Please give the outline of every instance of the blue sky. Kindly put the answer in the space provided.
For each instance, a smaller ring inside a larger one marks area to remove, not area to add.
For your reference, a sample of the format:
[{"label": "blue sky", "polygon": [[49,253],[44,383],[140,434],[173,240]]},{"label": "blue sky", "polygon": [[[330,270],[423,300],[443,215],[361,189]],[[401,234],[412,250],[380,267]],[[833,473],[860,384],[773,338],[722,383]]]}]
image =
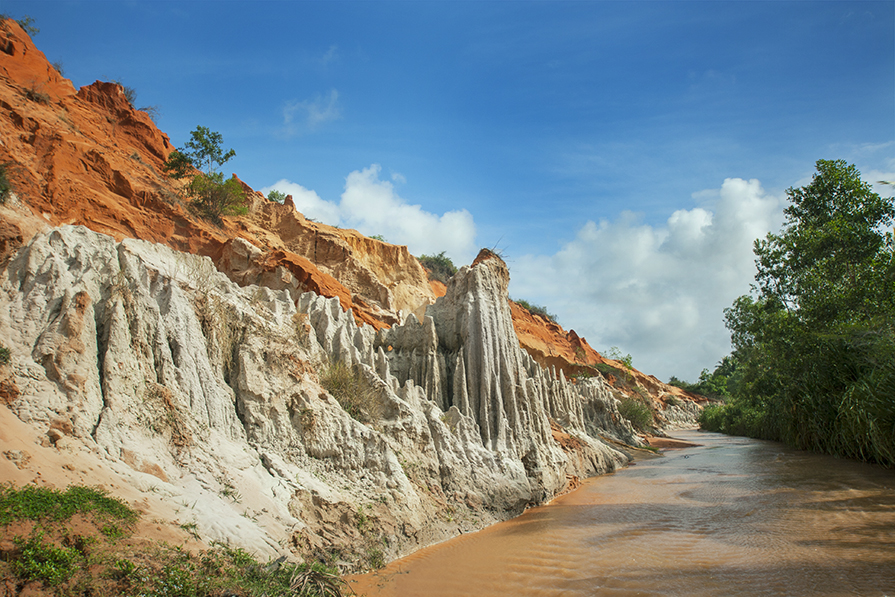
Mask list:
[{"label": "blue sky", "polygon": [[292,192],[307,215],[408,245],[414,254],[448,251],[458,265],[468,262],[482,245],[502,250],[511,269],[511,296],[544,305],[601,351],[613,346],[632,354],[635,366],[664,380],[673,374],[691,380],[729,351],[721,311],[748,288],[753,275],[751,241],[779,227],[786,188],[808,182],[817,159],[844,159],[857,165],[868,181],[895,179],[895,2],[297,2],[82,2],[0,0],[0,12],[35,18],[37,46],[78,86],[116,78],[137,91],[137,104],[158,106],[158,124],[179,147],[199,123],[221,133],[238,156],[225,167],[257,189],[279,188]]}]

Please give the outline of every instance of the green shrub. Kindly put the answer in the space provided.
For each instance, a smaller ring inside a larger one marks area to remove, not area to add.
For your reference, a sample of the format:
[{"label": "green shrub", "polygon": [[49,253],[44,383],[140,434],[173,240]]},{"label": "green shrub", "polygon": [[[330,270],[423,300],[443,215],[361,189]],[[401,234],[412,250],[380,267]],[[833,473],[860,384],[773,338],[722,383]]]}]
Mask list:
[{"label": "green shrub", "polygon": [[111,82],[116,84],[120,87],[131,107],[136,107],[136,90],[129,86],[124,85],[121,81],[116,79]]},{"label": "green shrub", "polygon": [[21,549],[20,553],[12,562],[13,571],[21,577],[27,580],[40,580],[51,586],[60,584],[70,578],[75,571],[75,565],[80,555],[76,550],[52,545],[43,542],[42,534],[38,534],[26,540],[20,537],[15,538],[14,542]]},{"label": "green shrub", "polygon": [[26,15],[21,18],[16,20],[18,24],[22,27],[22,29],[32,37],[39,33],[40,29],[34,26],[34,19],[27,15]]},{"label": "green shrub", "polygon": [[457,273],[457,269],[450,258],[445,255],[445,250],[436,255],[421,255],[418,260],[429,272],[429,279],[439,281],[445,284],[449,281],[451,277]]},{"label": "green shrub", "polygon": [[653,423],[653,416],[649,407],[640,400],[627,396],[623,396],[620,400],[618,407],[619,414],[630,422],[635,429],[642,431],[646,431]]},{"label": "green shrub", "polygon": [[9,163],[0,164],[0,204],[5,204],[12,189],[8,176],[7,170],[9,166]]},{"label": "green shrub", "polygon": [[377,390],[370,383],[358,367],[352,367],[340,361],[331,361],[320,373],[320,385],[331,394],[351,417],[363,423],[374,422],[380,419],[382,407]]},{"label": "green shrub", "polygon": [[219,167],[237,155],[233,149],[222,150],[222,137],[220,133],[211,131],[206,127],[198,126],[191,134],[191,138],[183,147],[171,152],[162,169],[173,179],[182,179],[192,176],[191,180],[184,190],[194,209],[201,215],[219,224],[221,217],[227,215],[242,215],[247,213],[244,190],[235,178],[225,179]]},{"label": "green shrub", "polygon": [[65,520],[77,513],[92,513],[100,517],[116,519],[128,523],[135,522],[139,514],[122,501],[108,495],[103,489],[72,485],[64,491],[44,487],[26,486],[17,489],[10,486],[0,486],[0,525],[5,525],[18,520]]},{"label": "green shrub", "polygon": [[11,361],[11,356],[10,349],[4,345],[0,344],[0,366],[4,365],[8,365]]},{"label": "green shrub", "polygon": [[605,357],[622,363],[626,366],[629,370],[633,368],[632,362],[632,358],[631,354],[623,354],[617,346],[612,346],[604,355]]},{"label": "green shrub", "polygon": [[546,307],[532,304],[525,300],[519,299],[510,299],[518,305],[528,311],[533,315],[538,315],[554,323],[557,323],[557,315],[549,313]]},{"label": "green shrub", "polygon": [[282,204],[284,203],[287,195],[284,193],[275,189],[268,192],[267,199],[272,202],[276,202]]},{"label": "green shrub", "polygon": [[[23,18],[14,19],[22,28],[27,33],[32,37],[39,33],[40,29],[34,26],[34,19],[26,14]],[[0,14],[0,21],[13,20],[13,18],[7,14]]]},{"label": "green shrub", "polygon": [[31,88],[27,88],[24,92],[25,96],[30,100],[39,103],[46,104],[50,104],[50,96],[47,94],[42,92],[37,89]]}]

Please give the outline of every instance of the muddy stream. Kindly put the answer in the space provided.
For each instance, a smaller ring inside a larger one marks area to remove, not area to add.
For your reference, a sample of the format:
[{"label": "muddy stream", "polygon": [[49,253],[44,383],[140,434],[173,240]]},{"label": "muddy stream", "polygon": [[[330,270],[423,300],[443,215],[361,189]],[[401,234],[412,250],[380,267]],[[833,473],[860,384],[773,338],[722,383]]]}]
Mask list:
[{"label": "muddy stream", "polygon": [[693,596],[831,595],[895,596],[895,471],[860,463],[792,450],[775,443],[690,431],[676,432],[674,437],[702,444],[697,447],[665,451],[663,457],[640,460],[625,470],[587,480],[580,489],[545,506],[532,509],[515,519],[417,552],[374,573],[352,578],[352,586],[359,595],[376,596]]}]

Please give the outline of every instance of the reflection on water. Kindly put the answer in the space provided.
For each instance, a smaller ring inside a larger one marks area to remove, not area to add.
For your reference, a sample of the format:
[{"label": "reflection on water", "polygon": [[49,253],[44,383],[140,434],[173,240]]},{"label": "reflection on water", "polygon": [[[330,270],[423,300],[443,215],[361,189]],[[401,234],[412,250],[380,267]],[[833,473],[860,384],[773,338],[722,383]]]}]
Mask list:
[{"label": "reflection on water", "polygon": [[665,452],[665,457],[646,460],[620,472],[588,480],[581,489],[508,522],[417,552],[351,584],[359,594],[399,596],[511,595],[516,596],[593,595],[622,596],[895,595],[895,472],[869,465],[791,450],[775,443],[696,432],[678,432],[677,437],[703,444],[699,447]]}]

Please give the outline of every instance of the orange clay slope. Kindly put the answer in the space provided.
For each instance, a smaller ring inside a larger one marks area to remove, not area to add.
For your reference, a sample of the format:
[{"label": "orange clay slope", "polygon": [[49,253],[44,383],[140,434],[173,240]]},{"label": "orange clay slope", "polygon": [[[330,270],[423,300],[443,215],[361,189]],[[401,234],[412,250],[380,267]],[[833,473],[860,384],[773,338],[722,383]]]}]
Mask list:
[{"label": "orange clay slope", "polygon": [[[159,130],[147,113],[133,108],[119,84],[98,82],[78,89],[60,75],[17,23],[8,19],[0,22],[0,163],[5,163],[16,197],[0,208],[0,263],[41,228],[75,223],[119,239],[130,237],[166,244],[177,250],[209,256],[220,270],[240,284],[257,284],[339,298],[343,309],[351,309],[357,321],[379,328],[392,325],[411,312],[422,315],[427,305],[444,292],[443,284],[428,281],[425,271],[406,248],[368,238],[353,230],[338,229],[304,218],[288,197],[285,204],[270,202],[243,182],[249,214],[223,218],[220,227],[193,214],[178,192],[178,186],[165,176],[161,167],[174,147],[167,135]],[[541,365],[563,371],[567,377],[596,373],[595,367],[605,365],[600,373],[625,394],[640,386],[656,397],[675,396],[691,400],[702,399],[602,356],[576,334],[511,302],[514,325],[521,344]]]},{"label": "orange clay slope", "polygon": [[17,23],[8,19],[0,22],[0,163],[4,163],[16,197],[0,210],[0,261],[42,227],[77,224],[119,239],[130,237],[166,244],[178,250],[210,256],[224,273],[235,274],[221,267],[250,257],[236,276],[239,283],[278,282],[294,291],[310,290],[327,297],[338,297],[344,309],[351,308],[357,320],[378,327],[397,322],[400,311],[415,311],[434,299],[421,267],[405,248],[369,239],[352,230],[341,230],[305,219],[291,204],[274,204],[244,185],[250,216],[224,218],[220,227],[194,215],[178,193],[178,187],[164,175],[161,167],[174,147],[146,113],[132,107],[119,84],[99,82],[77,89],[57,72]]}]

